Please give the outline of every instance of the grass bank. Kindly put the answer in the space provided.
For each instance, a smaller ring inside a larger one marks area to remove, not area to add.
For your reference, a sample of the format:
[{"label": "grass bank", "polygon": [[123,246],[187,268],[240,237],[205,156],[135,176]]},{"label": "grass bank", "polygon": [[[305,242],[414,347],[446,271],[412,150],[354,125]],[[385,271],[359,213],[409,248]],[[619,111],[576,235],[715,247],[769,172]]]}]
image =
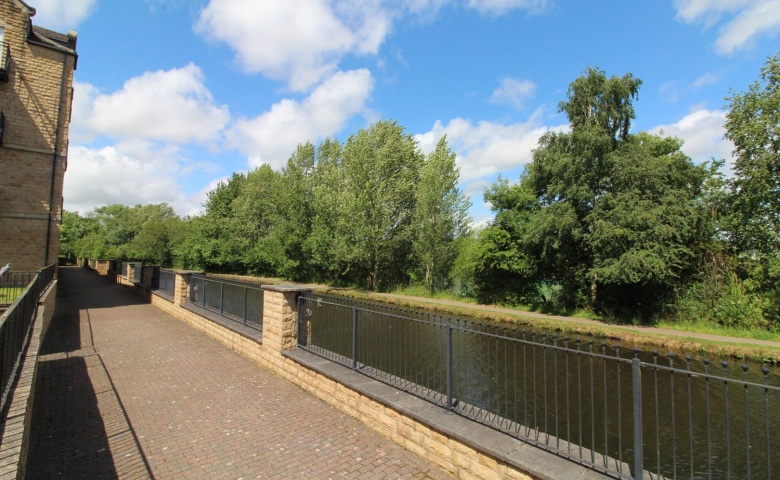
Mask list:
[{"label": "grass bank", "polygon": [[[359,300],[387,303],[406,308],[419,308],[454,317],[467,317],[504,324],[509,328],[554,331],[561,335],[588,337],[620,344],[630,348],[636,347],[645,350],[658,350],[662,353],[672,352],[716,359],[727,358],[774,364],[780,363],[780,336],[771,332],[756,332],[724,328],[706,324],[660,324],[656,326],[641,326],[611,323],[589,318],[548,315],[517,308],[509,308],[477,304],[453,295],[443,294],[429,298],[424,290],[405,289],[392,294],[374,293],[355,289],[335,288],[325,288],[327,293],[353,298]],[[413,292],[424,295],[409,295]]]}]

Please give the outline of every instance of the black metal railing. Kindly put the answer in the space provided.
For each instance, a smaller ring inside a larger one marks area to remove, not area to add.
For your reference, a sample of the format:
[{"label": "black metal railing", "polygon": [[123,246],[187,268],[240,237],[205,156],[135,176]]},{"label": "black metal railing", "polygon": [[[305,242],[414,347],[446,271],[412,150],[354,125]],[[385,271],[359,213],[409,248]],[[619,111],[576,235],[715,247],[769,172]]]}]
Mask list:
[{"label": "black metal railing", "polygon": [[2,395],[0,402],[0,411],[5,411],[6,405],[13,382],[18,370],[24,349],[28,343],[31,327],[37,311],[38,301],[40,297],[54,278],[55,265],[51,265],[38,272],[16,272],[0,276],[0,294],[7,288],[17,291],[18,283],[27,279],[27,283],[13,301],[10,306],[0,317],[0,372],[0,391]]},{"label": "black metal railing", "polygon": [[170,295],[174,295],[175,274],[173,270],[160,268],[159,271],[159,275],[158,288],[166,293]]},{"label": "black metal railing", "polygon": [[725,362],[716,369],[709,360],[694,361],[691,357],[679,358],[672,353],[662,358],[657,352],[644,352],[598,342],[444,317],[432,313],[350,301],[339,297],[304,292],[299,298],[299,346],[469,418],[616,478],[772,478],[772,471],[780,469],[780,435],[775,426],[780,414],[780,389],[767,368],[736,367]]},{"label": "black metal railing", "polygon": [[8,305],[12,303],[23,293],[30,283],[32,281],[36,278],[37,272],[7,272],[0,276],[0,304]]},{"label": "black metal railing", "polygon": [[260,285],[248,283],[229,281],[198,275],[192,275],[190,279],[189,292],[189,303],[196,305],[225,317],[238,321],[254,329],[262,330],[263,306],[264,294]]}]

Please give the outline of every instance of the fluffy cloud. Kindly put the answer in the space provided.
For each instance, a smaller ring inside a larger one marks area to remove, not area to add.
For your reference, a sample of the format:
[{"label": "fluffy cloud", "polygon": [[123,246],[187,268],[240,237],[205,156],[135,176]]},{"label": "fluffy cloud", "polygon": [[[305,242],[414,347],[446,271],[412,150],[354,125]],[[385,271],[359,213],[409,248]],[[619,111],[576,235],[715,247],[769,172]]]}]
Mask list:
[{"label": "fluffy cloud", "polygon": [[547,6],[548,0],[468,0],[467,5],[471,8],[476,10],[483,14],[492,15],[500,15],[514,9],[522,9],[526,10],[530,13],[535,13],[544,9]]},{"label": "fluffy cloud", "polygon": [[129,205],[168,202],[181,214],[188,214],[193,208],[192,202],[184,195],[178,182],[178,175],[180,163],[178,150],[173,146],[159,147],[146,142],[128,142],[97,149],[80,146],[71,146],[69,150],[68,170],[64,182],[65,209],[86,212],[98,206],[116,203]]},{"label": "fluffy cloud", "polygon": [[485,121],[474,124],[470,120],[459,118],[452,119],[446,126],[438,120],[430,131],[416,136],[422,150],[426,153],[432,151],[440,138],[446,134],[449,146],[457,155],[457,161],[461,171],[461,182],[468,182],[475,179],[511,170],[522,166],[532,161],[532,151],[537,147],[538,139],[549,130],[562,130],[567,127],[561,126],[551,128],[539,125],[537,119],[541,115],[538,110],[526,123],[518,123],[506,125]]},{"label": "fluffy cloud", "polygon": [[307,90],[335,71],[341,58],[348,53],[365,54],[376,54],[390,29],[391,23],[390,15],[381,5],[379,0],[353,0],[338,2],[323,0],[290,0],[283,2],[246,2],[242,0],[211,0],[201,12],[195,30],[213,40],[226,43],[235,50],[238,63],[248,72],[261,73],[271,78],[287,81],[292,90]]},{"label": "fluffy cloud", "polygon": [[126,82],[120,90],[105,95],[92,85],[82,83],[75,86],[71,133],[72,141],[89,141],[100,136],[122,139],[128,138],[167,141],[177,143],[207,143],[217,141],[230,118],[227,107],[216,105],[210,91],[205,87],[203,74],[197,66],[190,64],[182,68],[165,71],[147,72]]},{"label": "fluffy cloud", "polygon": [[750,47],[759,36],[774,36],[780,29],[780,0],[676,0],[677,18],[688,23],[703,22],[708,27],[720,22],[723,17],[729,18],[721,28],[716,44],[717,50],[721,53],[727,54]]},{"label": "fluffy cloud", "polygon": [[36,0],[33,5],[36,10],[36,14],[33,20],[34,24],[47,28],[57,30],[65,30],[74,28],[91,13],[97,0]]},{"label": "fluffy cloud", "polygon": [[326,80],[301,101],[284,99],[273,105],[269,111],[254,118],[238,120],[228,134],[229,145],[242,151],[249,157],[250,165],[257,166],[263,163],[268,163],[277,169],[284,164],[299,143],[320,139],[334,134],[341,130],[350,118],[365,111],[367,101],[373,87],[373,80],[369,71],[361,69],[347,72],[339,72]]},{"label": "fluffy cloud", "polygon": [[523,108],[525,101],[533,97],[537,86],[532,81],[523,81],[510,78],[503,78],[500,85],[493,93],[491,97],[491,103],[508,104],[519,110]]},{"label": "fluffy cloud", "polygon": [[727,160],[726,171],[730,173],[730,167],[733,163],[732,151],[734,147],[731,142],[723,138],[725,131],[726,112],[716,110],[697,109],[673,124],[657,126],[649,131],[653,133],[661,133],[665,136],[675,136],[685,141],[681,150],[696,163],[708,161],[712,158]]},{"label": "fluffy cloud", "polygon": [[720,76],[712,73],[706,73],[700,77],[695,80],[692,84],[694,88],[701,88],[708,85],[716,84],[720,80]]}]

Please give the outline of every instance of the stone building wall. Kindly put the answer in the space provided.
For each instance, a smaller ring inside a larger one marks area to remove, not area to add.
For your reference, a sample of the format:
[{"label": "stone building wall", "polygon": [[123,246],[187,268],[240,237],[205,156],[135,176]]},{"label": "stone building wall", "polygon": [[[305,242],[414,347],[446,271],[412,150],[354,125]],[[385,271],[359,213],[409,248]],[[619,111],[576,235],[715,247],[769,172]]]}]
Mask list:
[{"label": "stone building wall", "polygon": [[67,161],[68,131],[72,99],[73,73],[76,67],[75,32],[64,35],[30,26],[30,16],[35,11],[19,0],[0,0],[0,26],[3,30],[3,42],[9,46],[11,59],[7,82],[0,81],[0,109],[4,116],[3,144],[0,148],[0,266],[10,262],[13,270],[36,270],[57,261],[62,210],[63,184]]}]

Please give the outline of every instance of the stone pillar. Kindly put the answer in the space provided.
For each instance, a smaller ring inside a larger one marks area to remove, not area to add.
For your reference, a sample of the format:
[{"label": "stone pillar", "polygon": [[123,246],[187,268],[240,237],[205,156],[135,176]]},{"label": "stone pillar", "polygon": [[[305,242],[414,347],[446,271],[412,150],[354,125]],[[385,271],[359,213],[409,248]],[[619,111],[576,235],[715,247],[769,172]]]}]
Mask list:
[{"label": "stone pillar", "polygon": [[180,305],[188,303],[189,299],[190,279],[193,274],[202,274],[202,272],[190,270],[174,270],[174,305]]},{"label": "stone pillar", "polygon": [[263,285],[264,294],[263,317],[263,348],[277,354],[285,350],[295,348],[297,344],[297,299],[300,292],[314,289],[293,285]]},{"label": "stone pillar", "polygon": [[96,266],[96,270],[98,274],[104,276],[108,274],[109,273],[110,265],[110,261],[108,260],[97,260]]},{"label": "stone pillar", "polygon": [[145,290],[151,291],[154,287],[153,282],[155,270],[159,270],[159,266],[142,266],[142,285]]},{"label": "stone pillar", "polygon": [[135,275],[135,270],[136,266],[135,263],[128,263],[127,273],[127,277],[126,280],[131,283],[133,283],[133,279]]}]

